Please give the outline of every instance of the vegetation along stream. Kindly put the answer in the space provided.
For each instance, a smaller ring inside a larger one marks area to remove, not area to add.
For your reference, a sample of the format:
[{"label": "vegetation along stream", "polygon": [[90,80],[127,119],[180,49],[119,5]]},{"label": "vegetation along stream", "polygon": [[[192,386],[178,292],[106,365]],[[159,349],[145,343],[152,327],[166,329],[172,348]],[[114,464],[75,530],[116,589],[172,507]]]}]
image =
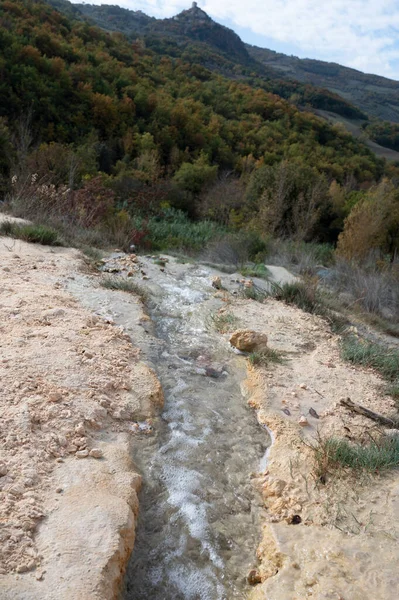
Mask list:
[{"label": "vegetation along stream", "polygon": [[151,314],[159,344],[149,352],[165,391],[165,408],[155,428],[156,435],[146,436],[140,451],[133,457],[144,475],[144,485],[140,500],[140,514],[136,543],[128,572],[125,599],[130,600],[215,600],[243,598],[247,584],[246,575],[255,562],[255,552],[260,535],[260,499],[251,483],[250,472],[259,470],[259,463],[269,442],[265,432],[257,423],[255,414],[247,405],[240,392],[240,384],[245,377],[245,366],[243,358],[234,354],[224,339],[213,330],[211,315],[222,303],[214,297],[209,268],[174,264],[150,286],[152,299]]}]

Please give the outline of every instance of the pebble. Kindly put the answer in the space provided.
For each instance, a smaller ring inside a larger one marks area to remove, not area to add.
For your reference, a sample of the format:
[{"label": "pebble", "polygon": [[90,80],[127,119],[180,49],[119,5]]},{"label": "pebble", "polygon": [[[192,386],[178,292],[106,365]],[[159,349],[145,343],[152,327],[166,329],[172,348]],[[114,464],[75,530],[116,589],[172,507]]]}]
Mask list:
[{"label": "pebble", "polygon": [[89,451],[86,449],[75,452],[75,456],[78,458],[85,458],[89,456]]},{"label": "pebble", "polygon": [[94,458],[99,459],[103,457],[103,453],[101,449],[96,448],[92,448],[94,449],[91,449],[89,455]]},{"label": "pebble", "polygon": [[306,390],[307,389],[307,385],[303,383],[298,386],[302,389]]},{"label": "pebble", "polygon": [[57,488],[56,488],[55,492],[57,493],[61,493],[63,492],[63,488],[59,487]]},{"label": "pebble", "polygon": [[306,417],[302,415],[299,420],[298,423],[303,427],[309,424],[307,419]]}]

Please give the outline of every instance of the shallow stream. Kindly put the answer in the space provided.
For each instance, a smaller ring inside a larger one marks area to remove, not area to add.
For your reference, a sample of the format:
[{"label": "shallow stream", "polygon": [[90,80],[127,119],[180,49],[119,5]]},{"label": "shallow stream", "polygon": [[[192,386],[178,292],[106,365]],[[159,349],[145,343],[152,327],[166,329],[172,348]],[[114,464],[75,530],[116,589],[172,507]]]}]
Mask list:
[{"label": "shallow stream", "polygon": [[261,537],[262,501],[251,481],[251,473],[258,472],[270,440],[266,431],[258,425],[255,414],[241,394],[241,384],[245,378],[245,358],[234,353],[226,338],[216,331],[212,317],[223,304],[211,284],[211,276],[217,273],[211,269],[196,265],[183,265],[172,259],[163,271],[149,259],[141,259],[141,268],[150,278],[143,282],[150,294],[149,311],[153,324],[145,325],[151,335],[138,332],[137,324],[141,309],[131,304],[130,296],[95,287],[83,276],[69,281],[69,289],[87,305],[103,317],[111,318],[131,334],[133,343],[141,346],[143,359],[153,366],[163,387],[165,398],[164,410],[154,424],[154,434],[136,434],[133,444],[133,459],[143,476],[143,487],[140,497],[140,512],[135,545],[126,578],[125,600],[232,600],[245,598],[249,588],[246,579],[248,572],[257,565],[255,553]]},{"label": "shallow stream", "polygon": [[234,354],[225,339],[214,330],[211,315],[222,303],[215,299],[208,269],[196,266],[175,269],[171,266],[168,275],[157,278],[157,289],[153,291],[151,315],[160,344],[151,357],[165,392],[165,407],[154,437],[146,441],[147,449],[133,457],[144,475],[144,485],[140,500],[140,515],[135,546],[127,578],[126,600],[217,600],[243,598],[247,589],[246,574],[256,564],[255,553],[260,537],[260,500],[251,482],[250,473],[258,470],[269,440],[257,423],[255,414],[247,405],[240,391],[240,384],[245,378],[245,363],[243,357]]}]

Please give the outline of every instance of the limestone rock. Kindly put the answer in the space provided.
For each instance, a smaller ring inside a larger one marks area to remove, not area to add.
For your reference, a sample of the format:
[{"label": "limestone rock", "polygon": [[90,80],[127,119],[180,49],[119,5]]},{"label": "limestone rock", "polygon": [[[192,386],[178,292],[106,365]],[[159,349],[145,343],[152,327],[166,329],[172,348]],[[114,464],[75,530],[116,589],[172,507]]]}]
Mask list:
[{"label": "limestone rock", "polygon": [[90,457],[92,457],[98,459],[102,458],[103,457],[103,453],[101,449],[97,448],[94,448],[90,450]]},{"label": "limestone rock", "polygon": [[85,458],[89,455],[89,451],[86,449],[75,452],[77,453],[75,455],[75,456],[80,459],[81,458]]},{"label": "limestone rock", "polygon": [[258,351],[263,351],[267,349],[267,345],[268,339],[266,334],[261,332],[257,332],[252,330],[247,330],[242,329],[234,331],[230,338],[230,344],[236,348],[241,351],[249,352]]}]

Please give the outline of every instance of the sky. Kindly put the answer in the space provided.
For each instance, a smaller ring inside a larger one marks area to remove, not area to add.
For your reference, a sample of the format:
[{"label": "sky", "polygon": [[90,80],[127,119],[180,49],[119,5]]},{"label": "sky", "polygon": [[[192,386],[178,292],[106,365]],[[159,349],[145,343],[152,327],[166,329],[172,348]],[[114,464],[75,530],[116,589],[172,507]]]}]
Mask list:
[{"label": "sky", "polygon": [[[198,6],[204,10],[215,20],[233,29],[247,43],[301,57],[313,58],[337,63],[369,73],[373,73],[399,80],[399,0],[198,0]],[[122,7],[142,11],[151,16],[162,18],[170,17],[191,6],[191,0],[89,0],[89,4],[117,4]],[[83,0],[72,0],[78,2]]]}]

